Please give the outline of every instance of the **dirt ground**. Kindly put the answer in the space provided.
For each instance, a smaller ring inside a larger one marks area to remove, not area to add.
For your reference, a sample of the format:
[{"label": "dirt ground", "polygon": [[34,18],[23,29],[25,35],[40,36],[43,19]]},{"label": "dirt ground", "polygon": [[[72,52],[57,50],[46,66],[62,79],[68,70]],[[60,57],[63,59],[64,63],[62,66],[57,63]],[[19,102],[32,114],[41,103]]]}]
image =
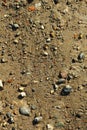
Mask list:
[{"label": "dirt ground", "polygon": [[[0,130],[87,130],[87,0],[33,0],[29,1],[23,0],[1,0],[0,3],[0,83]],[[28,116],[20,113],[19,108],[23,106],[28,107],[30,111]],[[68,85],[72,88],[68,94],[62,95],[63,88],[67,86]],[[41,120],[33,123],[35,117],[41,117]],[[22,91],[26,95],[20,98],[20,96]]]}]

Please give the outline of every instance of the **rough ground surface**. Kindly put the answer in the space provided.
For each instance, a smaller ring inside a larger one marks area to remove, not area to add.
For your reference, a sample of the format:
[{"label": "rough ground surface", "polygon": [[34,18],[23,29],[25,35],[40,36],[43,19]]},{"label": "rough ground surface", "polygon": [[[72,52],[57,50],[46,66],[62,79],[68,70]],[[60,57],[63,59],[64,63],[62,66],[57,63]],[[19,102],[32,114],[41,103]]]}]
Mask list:
[{"label": "rough ground surface", "polygon": [[[0,3],[0,78],[3,82],[3,89],[0,90],[0,130],[83,130],[87,130],[87,0],[60,0],[56,5],[53,0],[35,0],[29,3],[25,0],[1,0]],[[63,97],[61,94],[62,89],[65,85],[69,85],[73,88],[69,95]],[[28,106],[31,112],[29,117],[21,114],[20,115],[19,109],[22,106]],[[22,86],[26,95],[26,96],[20,100],[19,96],[20,92],[17,90]],[[42,121],[35,125],[32,123],[35,117],[42,116]],[[61,70],[63,73],[62,78],[65,78],[65,83],[61,84],[56,83],[60,80],[59,74]],[[8,112],[11,114],[14,121],[12,122],[10,118],[7,114]],[[53,85],[56,84],[58,88],[55,92]],[[18,24],[18,28],[14,28],[14,24]],[[49,129],[47,124],[50,124],[51,129]],[[81,52],[80,58],[78,57]]]}]

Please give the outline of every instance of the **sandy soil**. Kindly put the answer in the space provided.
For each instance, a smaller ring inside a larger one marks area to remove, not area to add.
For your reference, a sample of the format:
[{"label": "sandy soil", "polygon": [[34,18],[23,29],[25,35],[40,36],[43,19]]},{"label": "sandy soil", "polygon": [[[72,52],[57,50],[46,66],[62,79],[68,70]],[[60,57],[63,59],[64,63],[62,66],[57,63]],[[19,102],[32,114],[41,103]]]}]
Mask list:
[{"label": "sandy soil", "polygon": [[[55,0],[34,0],[30,1],[22,0],[1,0],[0,3],[0,83],[0,130],[87,130],[87,0],[58,0],[55,5]],[[24,115],[19,112],[19,108],[23,106],[29,107],[30,112],[28,117]],[[61,93],[68,84],[71,88],[68,94],[65,90],[64,96]],[[42,117],[40,121],[33,123],[35,117]],[[21,91],[25,92],[25,97],[20,98]]]}]

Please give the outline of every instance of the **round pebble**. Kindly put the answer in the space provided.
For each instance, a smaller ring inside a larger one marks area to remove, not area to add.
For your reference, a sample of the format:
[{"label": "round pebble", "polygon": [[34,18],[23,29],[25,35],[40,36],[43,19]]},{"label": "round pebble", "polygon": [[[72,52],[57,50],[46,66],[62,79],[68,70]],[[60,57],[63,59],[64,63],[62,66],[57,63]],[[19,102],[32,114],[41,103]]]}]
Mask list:
[{"label": "round pebble", "polygon": [[66,82],[66,80],[62,78],[58,80],[57,84],[62,84]]},{"label": "round pebble", "polygon": [[35,117],[33,121],[34,126],[36,124],[37,124],[42,121],[42,116],[37,116],[39,117]]},{"label": "round pebble", "polygon": [[20,115],[21,114],[26,116],[30,116],[30,108],[25,106],[23,106],[19,108]]},{"label": "round pebble", "polygon": [[67,85],[62,89],[61,94],[63,96],[69,95],[72,89],[73,88],[69,85]]}]

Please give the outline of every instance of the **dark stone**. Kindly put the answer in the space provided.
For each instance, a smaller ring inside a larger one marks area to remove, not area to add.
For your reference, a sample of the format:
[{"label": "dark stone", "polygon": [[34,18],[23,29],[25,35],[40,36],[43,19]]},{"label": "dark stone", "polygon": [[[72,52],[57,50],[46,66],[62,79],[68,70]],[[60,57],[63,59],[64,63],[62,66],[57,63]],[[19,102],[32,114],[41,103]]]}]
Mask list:
[{"label": "dark stone", "polygon": [[72,87],[68,85],[66,86],[62,89],[61,94],[62,96],[66,96],[69,95],[72,89]]},{"label": "dark stone", "polygon": [[54,2],[56,5],[59,1],[60,0],[54,0]]}]

